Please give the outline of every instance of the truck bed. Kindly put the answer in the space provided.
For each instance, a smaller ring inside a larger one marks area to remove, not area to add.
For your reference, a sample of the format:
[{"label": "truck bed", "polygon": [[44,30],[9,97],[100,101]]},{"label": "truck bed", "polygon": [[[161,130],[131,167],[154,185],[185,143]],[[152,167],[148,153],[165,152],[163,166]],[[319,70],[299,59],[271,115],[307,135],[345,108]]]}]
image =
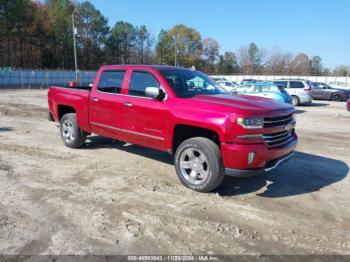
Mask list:
[{"label": "truck bed", "polygon": [[76,112],[79,125],[83,130],[89,131],[90,127],[89,125],[88,108],[88,104],[90,93],[91,87],[87,86],[78,86],[74,87],[64,86],[50,86],[48,93],[48,104],[51,116],[56,122],[60,122],[60,117],[62,114],[62,112]]}]

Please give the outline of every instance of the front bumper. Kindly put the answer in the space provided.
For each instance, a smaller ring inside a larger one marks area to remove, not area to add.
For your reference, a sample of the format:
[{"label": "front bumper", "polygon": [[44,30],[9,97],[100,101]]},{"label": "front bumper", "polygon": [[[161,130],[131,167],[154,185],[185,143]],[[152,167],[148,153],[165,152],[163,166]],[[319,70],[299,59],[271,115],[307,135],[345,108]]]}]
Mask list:
[{"label": "front bumper", "polygon": [[293,155],[293,153],[290,153],[289,155],[281,157],[281,158],[271,161],[265,168],[256,169],[246,170],[235,169],[229,168],[225,168],[225,174],[229,176],[236,177],[249,177],[259,175],[270,171],[276,168],[281,164],[285,162],[290,159]]},{"label": "front bumper", "polygon": [[[251,145],[247,144],[223,143],[221,145],[221,151],[226,173],[227,175],[236,176],[250,176],[259,174],[267,172],[278,167],[281,163],[285,161],[291,157],[297,145],[298,140],[296,134],[295,134],[288,143],[278,147],[269,148],[264,144],[255,144]],[[248,158],[250,152],[255,152],[255,157],[253,161],[249,163]]]}]

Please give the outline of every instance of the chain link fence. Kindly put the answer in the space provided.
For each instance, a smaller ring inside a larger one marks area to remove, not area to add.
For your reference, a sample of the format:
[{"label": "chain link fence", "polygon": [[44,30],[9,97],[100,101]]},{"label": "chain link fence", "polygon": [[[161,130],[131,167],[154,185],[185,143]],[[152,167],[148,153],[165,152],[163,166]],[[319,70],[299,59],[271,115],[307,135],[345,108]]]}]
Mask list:
[{"label": "chain link fence", "polygon": [[[69,81],[76,80],[75,71],[49,70],[26,70],[7,68],[0,68],[0,89],[17,88],[48,88],[49,86],[56,85],[67,86]],[[327,83],[332,82],[341,82],[350,85],[350,77],[319,76],[282,76],[260,75],[217,75],[212,77],[223,78],[240,83],[244,79],[253,79],[261,81],[272,81],[278,79],[304,79],[319,82],[323,82]],[[95,71],[78,71],[78,85],[87,85],[93,82],[97,72]]]},{"label": "chain link fence", "polygon": [[[60,85],[64,86],[68,85],[68,82],[76,79],[75,71],[44,70],[25,70],[6,68],[0,68],[0,89],[17,88],[47,88],[53,85]],[[78,71],[78,85],[87,85],[93,82],[95,77],[96,73],[95,71]]]}]

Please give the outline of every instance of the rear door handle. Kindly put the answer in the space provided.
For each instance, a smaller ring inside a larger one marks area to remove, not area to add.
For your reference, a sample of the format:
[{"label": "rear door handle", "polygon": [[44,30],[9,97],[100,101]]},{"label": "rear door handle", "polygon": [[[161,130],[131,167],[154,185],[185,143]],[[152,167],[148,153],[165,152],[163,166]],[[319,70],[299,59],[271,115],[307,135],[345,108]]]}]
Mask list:
[{"label": "rear door handle", "polygon": [[129,102],[125,102],[123,105],[127,107],[133,107],[133,104]]},{"label": "rear door handle", "polygon": [[94,102],[98,102],[100,100],[97,98],[90,98],[90,101]]}]

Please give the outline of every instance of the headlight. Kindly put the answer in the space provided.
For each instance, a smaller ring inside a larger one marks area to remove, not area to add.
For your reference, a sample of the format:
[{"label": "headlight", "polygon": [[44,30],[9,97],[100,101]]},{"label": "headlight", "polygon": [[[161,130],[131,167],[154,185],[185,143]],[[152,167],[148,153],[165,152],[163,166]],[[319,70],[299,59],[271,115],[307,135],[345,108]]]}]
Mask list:
[{"label": "headlight", "polygon": [[247,118],[243,118],[239,117],[241,118],[237,118],[237,123],[243,127],[244,128],[248,129],[252,129],[263,128],[264,123],[264,119],[263,118],[255,117]]}]

